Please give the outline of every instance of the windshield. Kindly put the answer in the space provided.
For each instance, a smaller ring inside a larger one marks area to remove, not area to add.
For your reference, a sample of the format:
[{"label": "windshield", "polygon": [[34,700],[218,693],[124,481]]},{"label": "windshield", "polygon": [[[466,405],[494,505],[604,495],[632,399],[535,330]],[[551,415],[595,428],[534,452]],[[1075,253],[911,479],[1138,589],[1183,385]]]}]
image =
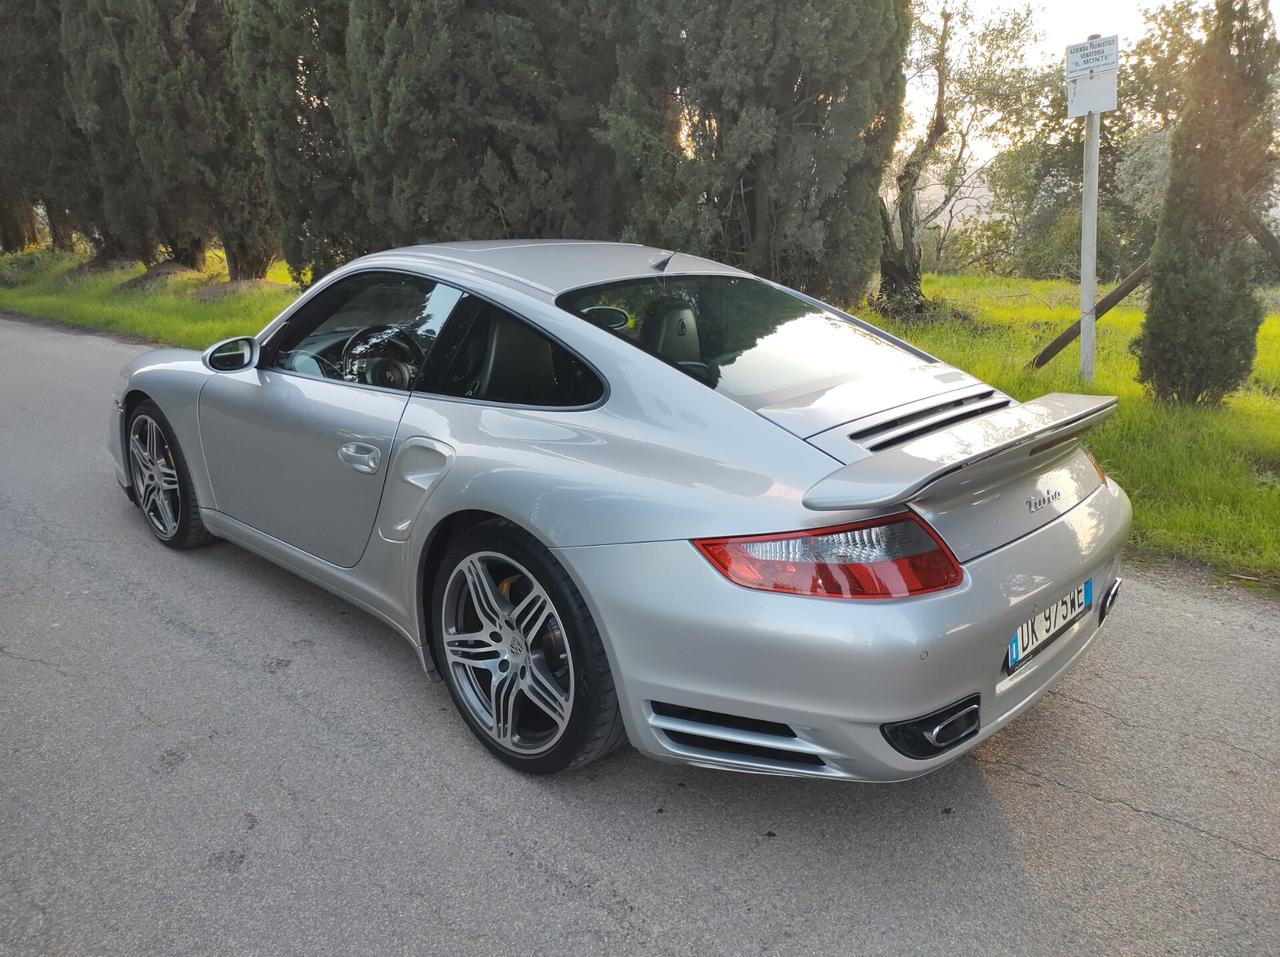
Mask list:
[{"label": "windshield", "polygon": [[829,310],[753,278],[729,276],[654,276],[571,291],[560,297],[558,305],[628,341],[747,406],[758,408],[838,382],[874,363],[877,373],[892,373],[897,365],[903,372],[918,367],[920,359],[886,339]]}]

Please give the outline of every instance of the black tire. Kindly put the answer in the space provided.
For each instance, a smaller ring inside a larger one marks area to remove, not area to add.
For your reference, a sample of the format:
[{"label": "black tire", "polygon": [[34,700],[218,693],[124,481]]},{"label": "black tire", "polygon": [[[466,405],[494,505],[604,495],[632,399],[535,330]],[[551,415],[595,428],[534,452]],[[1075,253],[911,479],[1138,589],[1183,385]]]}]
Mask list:
[{"label": "black tire", "polygon": [[135,423],[145,415],[158,426],[171,457],[178,484],[176,527],[172,534],[166,536],[144,512],[144,518],[147,526],[157,540],[168,547],[180,550],[191,549],[208,543],[214,539],[201,522],[194,487],[187,462],[172,428],[158,406],[152,400],[142,400],[130,412],[126,432],[125,462],[129,462],[131,485],[131,498],[142,512],[143,504],[136,482],[128,445],[128,437],[133,434]]},{"label": "black tire", "polygon": [[[431,600],[431,638],[439,668],[457,709],[475,736],[495,755],[511,767],[526,773],[544,775],[579,767],[607,755],[625,740],[625,731],[612,675],[598,631],[580,592],[550,552],[526,532],[506,520],[492,519],[466,529],[448,543],[434,578]],[[562,626],[558,633],[569,646],[574,688],[567,721],[560,738],[547,750],[537,755],[520,754],[496,742],[462,699],[459,678],[449,663],[444,644],[444,605],[449,582],[464,560],[478,552],[496,553],[521,565],[550,597]]]}]

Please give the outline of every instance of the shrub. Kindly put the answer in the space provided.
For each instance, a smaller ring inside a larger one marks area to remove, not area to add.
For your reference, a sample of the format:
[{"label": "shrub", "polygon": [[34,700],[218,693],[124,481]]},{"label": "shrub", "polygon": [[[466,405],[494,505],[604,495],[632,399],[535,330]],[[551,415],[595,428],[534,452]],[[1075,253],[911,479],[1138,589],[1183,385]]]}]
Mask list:
[{"label": "shrub", "polygon": [[1189,72],[1189,92],[1183,116],[1173,136],[1170,177],[1152,255],[1152,290],[1146,320],[1133,348],[1139,360],[1138,378],[1159,398],[1187,403],[1216,403],[1247,380],[1255,356],[1257,335],[1265,312],[1252,287],[1253,261],[1242,222],[1267,193],[1270,179],[1270,80],[1280,59],[1280,53],[1266,5],[1252,0],[1218,0],[1209,34]]}]

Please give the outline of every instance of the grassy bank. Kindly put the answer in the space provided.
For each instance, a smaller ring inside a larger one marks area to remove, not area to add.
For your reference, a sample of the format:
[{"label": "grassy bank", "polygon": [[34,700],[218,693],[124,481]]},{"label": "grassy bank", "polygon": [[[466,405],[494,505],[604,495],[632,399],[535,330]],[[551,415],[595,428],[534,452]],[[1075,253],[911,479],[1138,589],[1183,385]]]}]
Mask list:
[{"label": "grassy bank", "polygon": [[[1258,359],[1249,386],[1218,409],[1188,409],[1155,404],[1133,380],[1137,364],[1127,350],[1143,319],[1140,305],[1130,301],[1099,321],[1097,379],[1091,391],[1121,396],[1120,413],[1088,441],[1094,453],[1130,493],[1135,509],[1135,545],[1145,550],[1203,562],[1219,570],[1280,582],[1280,306],[1274,304],[1260,335]],[[201,300],[226,276],[215,259],[207,273],[185,275],[148,290],[121,290],[119,286],[142,273],[140,266],[88,272],[76,258],[45,251],[0,257],[0,308],[116,333],[198,348],[232,335],[255,332],[295,297],[282,267],[270,274],[279,286],[235,290],[208,301]],[[1076,287],[1065,282],[935,276],[925,283],[928,296],[946,300],[963,313],[919,326],[885,322],[885,327],[1024,400],[1052,391],[1082,391],[1077,376],[1078,346],[1068,348],[1044,370],[1028,371],[1026,361],[1076,315]]]},{"label": "grassy bank", "polygon": [[40,251],[0,256],[0,308],[108,332],[145,338],[165,343],[201,349],[218,340],[236,335],[255,333],[297,296],[283,264],[277,264],[266,277],[272,282],[252,288],[242,288],[205,300],[199,296],[217,292],[226,279],[225,263],[218,255],[210,255],[207,271],[178,275],[148,288],[120,289],[125,284],[142,275],[144,269],[136,264],[116,268],[87,270],[77,256]]}]

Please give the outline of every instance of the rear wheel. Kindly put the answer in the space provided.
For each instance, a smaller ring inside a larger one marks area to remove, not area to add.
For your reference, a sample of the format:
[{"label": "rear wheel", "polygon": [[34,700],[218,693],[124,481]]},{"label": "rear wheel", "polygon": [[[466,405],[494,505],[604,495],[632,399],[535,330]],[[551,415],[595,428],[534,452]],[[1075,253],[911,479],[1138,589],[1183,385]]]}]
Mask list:
[{"label": "rear wheel", "polygon": [[489,750],[515,769],[544,775],[583,765],[610,752],[623,740],[624,732],[612,677],[597,630],[583,599],[566,573],[545,548],[511,523],[493,519],[466,530],[447,546],[435,583],[432,605],[436,657],[455,703],[469,727]]},{"label": "rear wheel", "polygon": [[169,424],[155,404],[148,400],[138,404],[131,412],[126,433],[129,468],[134,500],[142,512],[153,535],[164,544],[175,549],[188,549],[205,543],[212,538],[202,524],[187,464]]}]

